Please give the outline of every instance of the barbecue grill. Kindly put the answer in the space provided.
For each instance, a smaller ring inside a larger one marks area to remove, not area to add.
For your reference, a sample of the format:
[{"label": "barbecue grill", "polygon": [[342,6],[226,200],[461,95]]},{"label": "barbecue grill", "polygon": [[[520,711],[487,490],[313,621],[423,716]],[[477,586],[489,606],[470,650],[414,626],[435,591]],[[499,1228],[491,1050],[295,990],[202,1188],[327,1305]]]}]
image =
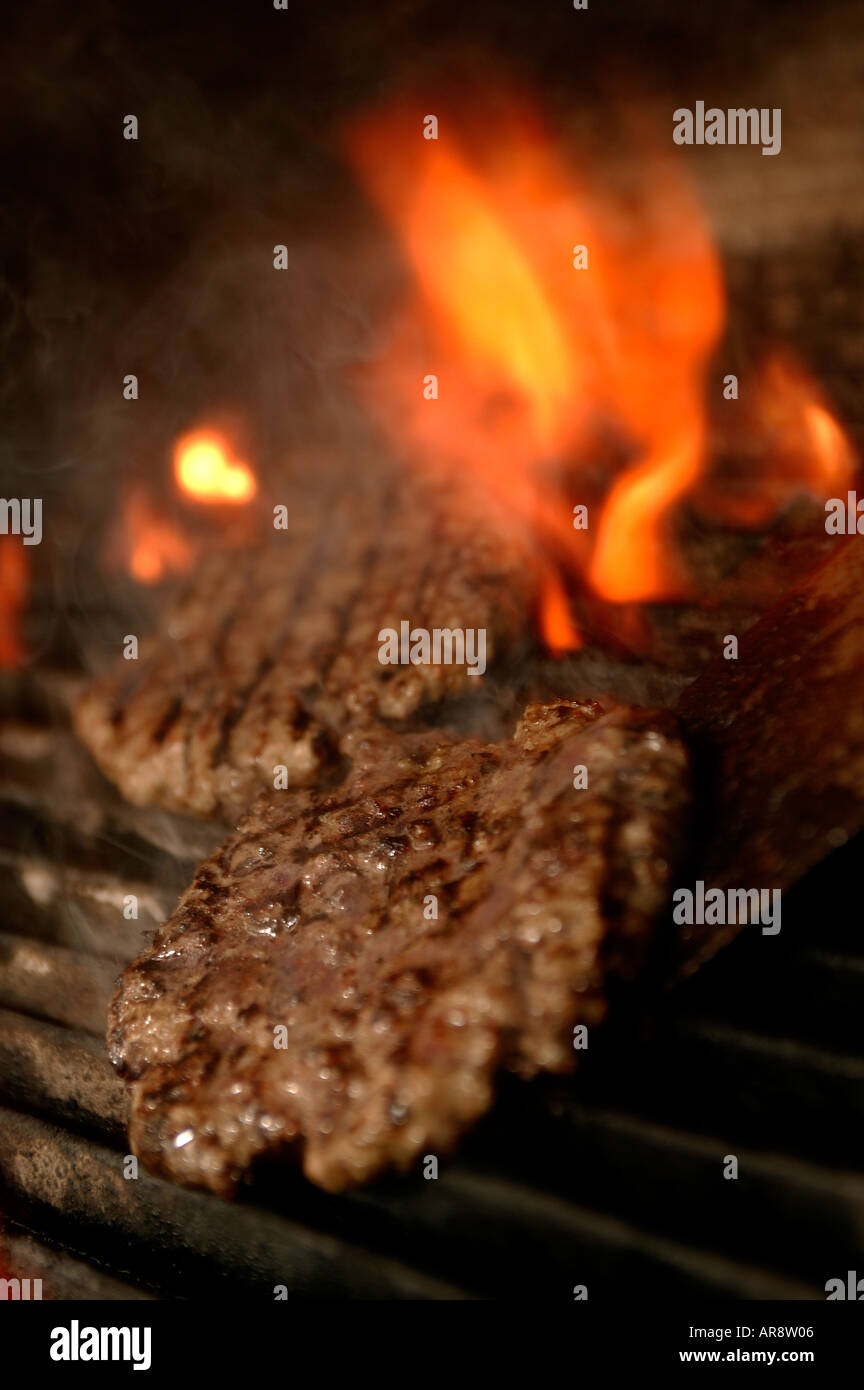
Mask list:
[{"label": "barbecue grill", "polygon": [[[263,1167],[233,1204],[151,1177],[128,1156],[125,1088],[107,1061],[104,1018],[116,980],[222,838],[223,828],[129,805],[100,775],[70,729],[70,710],[90,664],[118,651],[118,633],[146,631],[150,599],[103,560],[130,482],[150,481],[167,436],[215,402],[242,400],[257,423],[263,478],[274,460],[340,455],[349,490],[374,446],[327,374],[370,353],[365,321],[392,290],[390,271],[375,265],[368,211],[310,135],[375,91],[397,45],[422,75],[416,36],[439,23],[440,5],[418,0],[377,21],[292,16],[298,41],[282,49],[264,9],[249,21],[254,74],[231,79],[237,52],[234,9],[192,5],[183,50],[203,47],[194,104],[182,82],[151,109],[149,85],[175,40],[175,6],[166,6],[162,40],[142,40],[134,15],[106,66],[107,105],[128,100],[123,64],[141,58],[132,89],[144,112],[141,146],[110,150],[97,120],[91,144],[70,119],[72,199],[60,178],[35,194],[23,165],[9,206],[26,226],[33,260],[53,265],[55,226],[69,227],[62,314],[40,280],[20,330],[33,359],[9,492],[33,492],[27,461],[45,459],[46,545],[35,555],[24,645],[33,662],[0,678],[0,1278],[42,1279],[44,1298],[105,1300],[231,1298],[504,1299],[639,1298],[824,1299],[826,1282],[864,1267],[864,1179],[858,1170],[864,1102],[864,948],[853,904],[862,837],[843,845],[784,898],[782,933],[767,938],[754,926],[695,976],[657,989],[592,1041],[573,1078],[501,1083],[497,1106],[432,1177],[395,1178],[350,1195],[328,1196],[290,1167]],[[722,366],[747,378],[757,337],[787,339],[810,362],[858,448],[864,440],[860,398],[862,245],[855,46],[844,4],[820,27],[810,6],[700,8],[675,27],[661,1],[632,6],[629,33],[612,8],[576,16],[595,43],[651,69],[672,107],[714,83],[718,102],[749,81],[747,102],[784,103],[785,162],[696,150],[692,166],[720,240],[732,307]],[[565,5],[543,33],[524,9],[493,2],[451,18],[452,37],[485,50],[493,32],[564,109],[587,92],[576,133],[593,127],[594,57]],[[628,667],[599,648],[584,660],[598,691],[563,682],[559,694],[618,693],[637,704],[674,703],[687,662]],[[255,212],[234,242],[206,220],[236,181]],[[63,425],[39,430],[45,329]],[[782,54],[811,56],[827,94],[821,122],[816,81],[795,105],[800,82]],[[249,98],[259,80],[263,91],[298,93],[275,137],[272,107]],[[269,246],[284,236],[293,242],[288,272],[274,295]],[[39,8],[21,48],[40,52],[53,28]],[[142,401],[117,404],[125,371],[141,373]],[[39,119],[22,118],[21,150],[48,140]],[[283,145],[303,152],[271,192]],[[765,165],[776,165],[775,198],[760,201]],[[170,521],[169,487],[161,476],[153,494]],[[323,225],[345,238],[318,256]],[[289,361],[274,370],[268,353],[289,341]],[[78,322],[99,320],[99,341],[82,339]],[[222,109],[240,113],[217,130],[207,123]],[[354,279],[369,285],[369,303],[353,300]],[[69,60],[62,42],[52,56],[58,72]],[[88,59],[78,55],[89,110]],[[151,309],[148,287],[170,285]]]},{"label": "barbecue grill", "polygon": [[[854,1173],[862,1115],[864,1063],[856,1022],[864,999],[864,957],[853,920],[824,913],[825,892],[837,903],[854,878],[859,841],[842,848],[789,897],[779,938],[762,937],[754,927],[702,973],[661,999],[626,1037],[609,1036],[577,1078],[532,1085],[505,1084],[496,1110],[435,1179],[400,1179],[351,1196],[326,1196],[291,1170],[264,1172],[236,1205],[129,1171],[124,1133],[125,1090],[108,1063],[103,1040],[107,1003],[118,971],[165,912],[218,831],[162,813],[130,809],[94,771],[69,734],[63,711],[76,684],[74,672],[43,667],[28,678],[27,720],[4,721],[0,819],[4,932],[0,940],[0,1158],[3,1258],[22,1277],[43,1278],[44,1296],[63,1298],[196,1298],[219,1293],[320,1298],[500,1298],[529,1287],[532,1297],[569,1299],[580,1284],[596,1299],[628,1287],[671,1297],[822,1299],[826,1280],[859,1266],[864,1250],[864,1179]],[[727,1155],[738,1158],[738,1179],[723,1177]],[[132,893],[138,901],[138,920],[122,915]]]}]

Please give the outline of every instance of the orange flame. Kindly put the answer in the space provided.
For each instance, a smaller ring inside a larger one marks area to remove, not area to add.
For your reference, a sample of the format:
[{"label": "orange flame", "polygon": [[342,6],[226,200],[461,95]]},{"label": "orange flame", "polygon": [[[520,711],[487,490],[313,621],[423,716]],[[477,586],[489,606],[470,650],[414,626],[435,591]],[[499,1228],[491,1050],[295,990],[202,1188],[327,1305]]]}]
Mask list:
[{"label": "orange flame", "polygon": [[203,549],[227,538],[235,542],[247,536],[246,513],[237,510],[256,496],[259,484],[250,466],[236,456],[227,437],[208,427],[181,435],[173,448],[174,478],[185,500],[231,508],[232,520],[225,511],[214,510],[207,524],[199,520],[181,527],[142,485],[130,486],[123,501],[121,514],[107,551],[107,563],[125,570],[140,583],[150,586],[186,572]]},{"label": "orange flame", "polygon": [[[708,363],[724,329],[725,307],[719,261],[701,210],[670,158],[645,147],[638,180],[617,191],[615,178],[592,179],[557,159],[551,143],[527,109],[502,117],[500,103],[482,125],[462,114],[439,114],[438,139],[423,139],[424,117],[406,106],[367,115],[347,132],[348,157],[403,245],[419,294],[405,308],[390,348],[365,386],[387,427],[424,465],[442,469],[528,529],[540,546],[541,625],[548,647],[560,651],[579,642],[556,566],[578,572],[601,598],[619,603],[683,597],[688,580],[674,552],[669,522],[678,504],[707,480],[708,429],[705,390]],[[789,429],[803,442],[813,478],[828,488],[851,467],[849,448],[825,406],[797,384],[797,413],[784,406]],[[589,533],[574,534],[570,520],[573,501],[591,505]],[[767,385],[785,399],[788,380],[774,376]]]},{"label": "orange flame", "polygon": [[789,485],[800,491],[807,491],[819,498],[851,484],[855,470],[853,450],[843,431],[830,412],[818,387],[800,365],[786,355],[776,354],[763,366],[758,397],[764,432],[769,435],[773,459],[782,461],[784,477]]},{"label": "orange flame", "polygon": [[[471,154],[451,136],[426,143],[419,136],[423,123],[404,111],[367,118],[349,137],[350,157],[402,240],[424,299],[411,312],[430,320],[428,366],[440,379],[440,401],[416,403],[398,422],[420,454],[468,471],[486,493],[541,532],[561,563],[585,567],[584,548],[577,552],[566,505],[552,495],[542,476],[552,458],[572,464],[591,457],[598,431],[614,431],[632,462],[609,493],[590,567],[590,581],[603,596],[620,600],[670,595],[683,581],[665,551],[664,524],[671,507],[698,479],[704,462],[702,383],[705,362],[722,328],[723,310],[718,262],[699,210],[668,164],[652,156],[633,213],[586,181],[576,188],[531,117],[495,121],[492,143],[470,129]],[[393,400],[408,383],[394,378],[392,359],[378,394],[394,423]],[[562,640],[560,594],[543,581],[551,612],[544,621]]]},{"label": "orange flame", "polygon": [[812,445],[809,455],[815,469],[814,486],[818,494],[846,487],[852,480],[855,471],[851,446],[843,431],[825,407],[817,402],[810,402],[804,406],[804,421]]},{"label": "orange flame", "polygon": [[177,442],[174,452],[174,472],[179,488],[190,497],[201,502],[240,505],[250,501],[257,493],[257,479],[246,463],[234,457],[228,442],[215,432],[206,430],[187,434]]},{"label": "orange flame", "polygon": [[[786,353],[773,352],[754,375],[742,407],[746,439],[736,439],[735,446],[740,456],[737,477],[720,479],[708,478],[698,490],[695,501],[703,510],[741,526],[760,526],[771,520],[796,496],[806,495],[819,500],[850,488],[854,481],[857,467],[852,445],[829,408],[820,389],[805,370]],[[741,465],[749,462],[748,472],[742,474]]]},{"label": "orange flame", "polygon": [[539,612],[540,635],[548,651],[555,656],[581,646],[581,636],[573,619],[567,594],[558,571],[549,567],[542,567],[541,574]]},{"label": "orange flame", "polygon": [[3,534],[0,538],[0,669],[13,669],[22,663],[26,655],[20,632],[20,616],[26,605],[29,593],[29,566],[22,542],[18,537]]},{"label": "orange flame", "polygon": [[141,488],[131,488],[124,499],[119,525],[111,540],[108,556],[108,562],[117,568],[123,568],[141,584],[154,585],[189,570],[195,555],[194,547],[174,522],[159,511],[154,503]]}]

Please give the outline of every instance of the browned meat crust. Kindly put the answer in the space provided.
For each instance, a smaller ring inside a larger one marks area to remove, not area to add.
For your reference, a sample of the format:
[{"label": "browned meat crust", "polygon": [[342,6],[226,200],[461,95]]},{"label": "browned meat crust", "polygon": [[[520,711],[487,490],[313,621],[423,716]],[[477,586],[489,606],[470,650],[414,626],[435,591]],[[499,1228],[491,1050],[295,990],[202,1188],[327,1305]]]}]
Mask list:
[{"label": "browned meat crust", "polygon": [[[711,821],[694,873],[712,887],[784,889],[864,825],[864,551],[860,538],[838,543],[843,549],[740,638],[738,660],[717,660],[685,691],[677,707],[683,725],[701,756]],[[690,970],[710,956],[741,929],[739,924],[681,929],[682,956]]]},{"label": "browned meat crust", "polygon": [[[395,738],[382,732],[349,736],[346,750],[355,762],[348,782],[337,790],[272,793],[260,798],[219,851],[204,866],[151,947],[126,971],[109,1016],[111,1058],[132,1083],[131,1145],[149,1167],[178,1181],[230,1195],[257,1157],[290,1151],[313,1181],[333,1191],[361,1183],[387,1167],[406,1169],[427,1153],[441,1154],[491,1105],[495,1072],[502,1067],[525,1077],[572,1068],[574,1024],[597,1025],[605,1018],[609,978],[632,980],[644,964],[684,836],[688,789],[687,757],[666,716],[622,709],[600,717],[597,706],[564,701],[528,710],[513,739],[500,745],[455,740],[433,733]],[[573,789],[575,766],[588,767],[588,789]]]},{"label": "browned meat crust", "polygon": [[415,628],[486,629],[487,665],[503,650],[517,648],[530,626],[534,596],[533,574],[519,546],[489,526],[479,529],[469,512],[414,484],[382,508],[380,500],[347,495],[331,505],[294,509],[289,530],[278,531],[258,549],[209,555],[154,637],[142,643],[139,661],[121,661],[86,692],[75,713],[75,728],[103,770],[131,801],[205,816],[240,813],[262,789],[274,787],[274,768],[285,767],[289,786],[312,783],[337,753],[339,737],[353,725],[380,719],[401,720],[452,692],[478,688],[466,665],[381,666],[378,633],[407,619]]}]

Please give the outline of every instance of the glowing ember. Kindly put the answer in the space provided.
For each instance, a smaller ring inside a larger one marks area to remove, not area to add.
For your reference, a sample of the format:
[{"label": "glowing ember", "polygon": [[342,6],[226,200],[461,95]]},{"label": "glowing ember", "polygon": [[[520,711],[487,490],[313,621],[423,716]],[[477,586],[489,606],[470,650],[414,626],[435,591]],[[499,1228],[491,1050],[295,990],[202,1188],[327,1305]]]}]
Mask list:
[{"label": "glowing ember", "polygon": [[26,605],[29,592],[29,567],[22,541],[13,535],[2,535],[0,539],[0,670],[18,667],[25,658],[25,651],[20,634],[20,617]]},{"label": "glowing ember", "polygon": [[[616,180],[566,168],[533,116],[503,114],[500,102],[484,121],[439,113],[439,139],[424,140],[420,109],[392,109],[366,116],[347,134],[348,157],[400,239],[420,293],[404,309],[389,349],[367,381],[366,391],[402,450],[498,507],[535,538],[541,593],[541,629],[553,652],[579,644],[557,566],[580,574],[601,598],[619,603],[678,598],[688,593],[688,578],[674,548],[670,520],[683,498],[708,489],[706,385],[707,366],[724,329],[725,308],[719,263],[703,214],[671,159],[648,147],[640,151],[638,180],[616,194]],[[798,374],[774,366],[759,385],[772,399],[759,421],[787,479],[782,498],[773,484],[747,503],[771,517],[797,489],[824,493],[839,488],[852,470],[851,452],[829,411]],[[587,503],[592,516],[587,534],[575,534],[570,518],[573,503]]]},{"label": "glowing ember", "polygon": [[141,485],[131,487],[124,498],[120,519],[113,535],[106,558],[111,566],[124,569],[141,584],[153,585],[187,572],[203,550],[223,542],[239,543],[247,535],[244,505],[257,495],[257,479],[247,464],[236,457],[226,438],[212,430],[201,430],[181,436],[174,447],[174,475],[185,501],[208,504],[222,504],[232,510],[230,520],[226,511],[213,510],[207,523],[188,520],[183,529]]},{"label": "glowing ember", "polygon": [[206,503],[243,504],[251,500],[257,492],[257,479],[247,464],[233,457],[227,442],[212,432],[198,432],[184,436],[178,441],[174,453],[175,478],[182,491],[195,500]]},{"label": "glowing ember", "polygon": [[192,544],[172,521],[158,511],[156,506],[141,489],[132,489],[125,498],[119,526],[112,539],[108,556],[109,563],[118,568],[125,568],[132,577],[142,584],[152,585],[189,570],[195,554]]},{"label": "glowing ember", "polygon": [[816,465],[815,486],[820,496],[825,492],[844,487],[852,480],[854,469],[851,447],[842,430],[823,405],[811,403],[805,406],[804,419],[812,444],[811,458]]}]

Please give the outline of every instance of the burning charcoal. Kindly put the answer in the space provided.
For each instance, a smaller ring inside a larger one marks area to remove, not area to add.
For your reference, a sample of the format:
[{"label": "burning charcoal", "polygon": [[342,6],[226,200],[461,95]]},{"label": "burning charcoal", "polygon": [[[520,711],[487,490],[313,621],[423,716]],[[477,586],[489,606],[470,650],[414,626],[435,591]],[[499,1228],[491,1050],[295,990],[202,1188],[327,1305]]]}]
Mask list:
[{"label": "burning charcoal", "polygon": [[131,1142],[148,1167],[178,1181],[230,1195],[259,1157],[293,1155],[313,1182],[333,1191],[363,1183],[386,1168],[408,1169],[427,1153],[443,1154],[492,1103],[495,1074],[503,1068],[525,1078],[573,1068],[576,1024],[592,1029],[606,1018],[609,981],[633,981],[644,967],[682,843],[688,811],[688,760],[667,716],[621,708],[602,716],[597,705],[563,701],[528,708],[511,741],[493,745],[431,733],[395,737],[382,730],[352,733],[342,743],[353,770],[338,789],[263,795],[197,877],[148,950],[126,971],[109,1014],[109,1050],[132,1090]]},{"label": "burning charcoal", "polygon": [[393,666],[381,662],[381,631],[409,624],[412,629],[482,634],[484,665],[524,640],[532,619],[534,579],[518,545],[435,493],[417,487],[384,505],[354,497],[310,515],[300,512],[262,548],[208,555],[157,635],[142,643],[139,661],[121,661],[86,692],[76,711],[76,728],[101,767],[131,801],[200,815],[239,814],[263,788],[311,783],[337,758],[339,738],[347,728],[381,719],[403,720],[450,694],[476,687],[471,665],[448,647],[441,661]]}]

